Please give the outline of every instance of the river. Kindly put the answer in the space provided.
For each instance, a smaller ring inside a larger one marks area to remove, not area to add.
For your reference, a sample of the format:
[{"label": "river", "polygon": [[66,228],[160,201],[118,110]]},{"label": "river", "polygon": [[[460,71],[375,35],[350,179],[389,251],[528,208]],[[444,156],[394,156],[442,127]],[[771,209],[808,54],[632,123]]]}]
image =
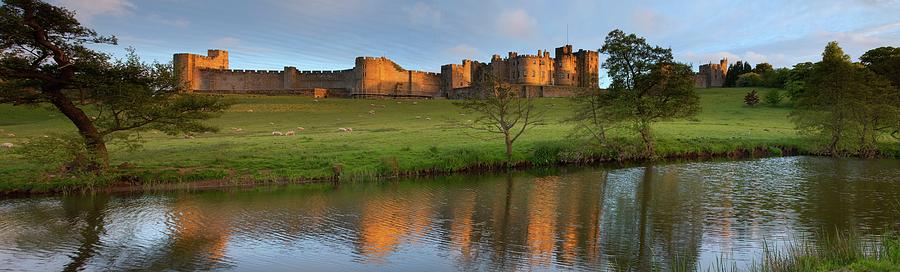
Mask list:
[{"label": "river", "polygon": [[325,271],[586,270],[631,270],[664,269],[676,260],[704,269],[723,259],[742,268],[759,259],[765,246],[776,248],[800,241],[813,241],[830,232],[854,232],[870,238],[900,225],[900,160],[865,160],[812,157],[784,157],[737,161],[675,163],[610,167],[568,168],[485,175],[462,175],[369,182],[278,186],[194,192],[168,192],[122,195],[65,196],[0,199],[0,270],[20,271],[95,270],[211,270],[268,271],[282,270]]}]

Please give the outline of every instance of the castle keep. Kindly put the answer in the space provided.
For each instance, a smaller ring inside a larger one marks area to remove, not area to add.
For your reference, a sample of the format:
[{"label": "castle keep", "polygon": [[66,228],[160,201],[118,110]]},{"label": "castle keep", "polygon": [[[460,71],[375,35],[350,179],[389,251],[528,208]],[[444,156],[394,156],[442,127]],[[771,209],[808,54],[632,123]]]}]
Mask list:
[{"label": "castle keep", "polygon": [[728,58],[720,60],[719,64],[710,63],[699,66],[699,72],[695,76],[695,87],[702,88],[723,87],[725,83],[725,78],[728,71]]},{"label": "castle keep", "polygon": [[520,55],[509,51],[507,59],[495,54],[489,64],[464,59],[461,64],[442,65],[440,73],[407,70],[385,57],[357,57],[353,69],[330,71],[307,71],[288,66],[281,70],[234,70],[229,67],[228,52],[223,50],[208,50],[206,56],[184,53],[175,54],[173,58],[174,65],[186,92],[224,93],[295,94],[343,97],[380,97],[455,98],[488,74],[520,91],[526,97],[548,97],[571,96],[576,88],[598,88],[598,52],[582,50],[573,53],[571,44],[557,48],[553,59],[548,52],[539,50],[537,55]]}]

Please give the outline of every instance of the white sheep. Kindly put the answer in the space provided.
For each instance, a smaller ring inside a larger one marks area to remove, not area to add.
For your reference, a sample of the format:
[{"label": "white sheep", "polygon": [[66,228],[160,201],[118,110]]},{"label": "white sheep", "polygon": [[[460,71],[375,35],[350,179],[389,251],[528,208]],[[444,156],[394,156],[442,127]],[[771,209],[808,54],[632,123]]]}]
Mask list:
[{"label": "white sheep", "polygon": [[275,123],[273,122],[269,122],[270,125],[275,125]]},{"label": "white sheep", "polygon": [[431,118],[429,117],[424,118],[427,120],[431,120]]},{"label": "white sheep", "polygon": [[283,133],[279,131],[273,131],[272,134],[272,136],[284,136],[284,133]]},{"label": "white sheep", "polygon": [[295,135],[295,131],[287,131],[286,133],[285,131],[285,136],[293,136]]},{"label": "white sheep", "polygon": [[367,112],[370,114],[373,115],[377,112],[373,111],[375,110],[371,110]]},{"label": "white sheep", "polygon": [[297,127],[297,130],[302,131],[306,130],[305,129],[304,127]]},{"label": "white sheep", "polygon": [[416,101],[412,102],[412,104],[418,104],[418,102],[414,102]]},{"label": "white sheep", "polygon": [[347,128],[338,128],[338,131],[343,132],[348,132]]},{"label": "white sheep", "polygon": [[421,119],[421,116],[415,116],[416,119]]},{"label": "white sheep", "polygon": [[15,137],[17,136],[13,133],[8,133],[7,136],[10,137]]},{"label": "white sheep", "polygon": [[348,133],[353,132],[353,129],[348,127],[347,129],[346,127],[346,129]]},{"label": "white sheep", "polygon": [[1,145],[0,143],[0,147],[7,148],[5,149],[10,149],[14,147],[14,144],[12,143],[2,143]]}]

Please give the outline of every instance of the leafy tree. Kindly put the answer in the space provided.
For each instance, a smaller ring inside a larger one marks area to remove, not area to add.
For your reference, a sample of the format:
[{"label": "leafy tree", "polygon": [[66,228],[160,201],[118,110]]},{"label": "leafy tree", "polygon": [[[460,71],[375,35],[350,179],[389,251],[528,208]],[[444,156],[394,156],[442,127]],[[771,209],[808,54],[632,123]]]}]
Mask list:
[{"label": "leafy tree", "polygon": [[759,102],[759,98],[758,94],[755,90],[751,90],[753,91],[747,93],[744,98],[744,103],[749,106],[754,106],[758,104]]},{"label": "leafy tree", "polygon": [[736,83],[737,87],[755,87],[762,86],[763,79],[759,74],[752,72],[748,72],[740,75]]},{"label": "leafy tree", "polygon": [[785,68],[779,68],[774,70],[773,70],[762,75],[763,86],[771,88],[784,88],[787,81],[788,81],[791,71],[791,69]]},{"label": "leafy tree", "polygon": [[807,88],[799,97],[794,111],[791,115],[795,123],[803,132],[816,136],[824,141],[826,153],[837,156],[854,152],[859,155],[868,157],[877,154],[877,139],[886,132],[895,131],[900,127],[900,89],[893,87],[888,79],[863,66],[850,62],[850,57],[846,55],[836,42],[830,42],[825,48],[822,61],[815,64],[807,80]]},{"label": "leafy tree", "polygon": [[900,47],[880,47],[868,51],[861,56],[860,59],[861,63],[870,69],[875,73],[887,77],[895,87],[900,87]]},{"label": "leafy tree", "polygon": [[793,69],[791,69],[784,86],[787,92],[787,96],[794,102],[800,97],[805,90],[807,81],[812,70],[814,66],[814,64],[810,62],[805,62],[794,65]]},{"label": "leafy tree", "polygon": [[662,120],[694,116],[700,109],[698,96],[693,90],[693,73],[690,66],[674,62],[671,50],[647,44],[646,40],[633,34],[627,34],[617,29],[609,33],[600,52],[608,55],[607,61],[603,65],[612,80],[609,89],[610,94],[608,98],[614,100],[607,103],[599,103],[604,107],[612,107],[612,109],[603,109],[622,114],[620,121],[629,122],[634,130],[640,135],[644,145],[644,156],[651,157],[655,153],[651,128],[653,123]]},{"label": "leafy tree", "polygon": [[758,63],[752,71],[754,73],[756,73],[760,75],[763,75],[774,70],[773,66],[771,64],[767,63]]},{"label": "leafy tree", "polygon": [[856,110],[851,119],[856,123],[854,133],[857,139],[857,151],[860,156],[867,157],[874,157],[878,151],[877,147],[878,137],[888,132],[893,132],[892,136],[897,137],[897,131],[900,131],[900,88],[891,85],[891,81],[886,77],[878,74],[867,68],[855,68],[856,91],[854,99]]},{"label": "leafy tree", "polygon": [[783,96],[779,90],[780,89],[771,89],[766,92],[766,93],[764,98],[766,103],[770,105],[775,106],[779,104],[783,100]]},{"label": "leafy tree", "polygon": [[463,94],[463,100],[453,103],[462,109],[476,113],[474,128],[492,133],[503,134],[506,149],[507,163],[512,161],[513,146],[516,140],[528,130],[540,122],[543,116],[543,112],[536,108],[533,97],[521,97],[520,93],[507,84],[503,84],[490,75],[486,75],[470,93]]},{"label": "leafy tree", "polygon": [[106,142],[114,138],[128,139],[129,131],[149,129],[157,129],[170,133],[207,131],[214,129],[198,122],[226,108],[227,104],[217,97],[179,94],[178,84],[172,68],[168,65],[141,63],[132,51],[127,59],[111,62],[109,56],[87,48],[87,44],[116,44],[115,37],[100,36],[96,32],[81,25],[68,10],[36,0],[5,0],[0,10],[0,103],[11,103],[15,105],[27,105],[50,104],[72,122],[80,135],[87,155],[77,157],[73,165],[79,170],[101,172],[109,166]]}]

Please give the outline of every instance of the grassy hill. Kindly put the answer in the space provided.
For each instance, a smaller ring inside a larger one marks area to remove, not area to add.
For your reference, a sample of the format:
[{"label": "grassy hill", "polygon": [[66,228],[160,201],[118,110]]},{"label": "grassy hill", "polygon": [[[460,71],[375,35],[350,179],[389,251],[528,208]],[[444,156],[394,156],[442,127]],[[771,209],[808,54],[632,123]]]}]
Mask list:
[{"label": "grassy hill", "polygon": [[[172,182],[209,179],[246,180],[317,178],[331,177],[333,164],[341,164],[344,177],[363,177],[428,169],[453,170],[476,164],[495,164],[504,161],[502,140],[496,136],[464,127],[474,116],[463,112],[447,100],[376,100],[320,99],[292,96],[228,96],[239,102],[219,118],[210,121],[222,129],[216,133],[195,135],[193,139],[150,132],[142,133],[143,148],[131,151],[119,146],[111,146],[111,165],[126,163],[134,166],[120,172],[124,174],[139,176],[143,182]],[[764,106],[750,107],[743,105],[743,96],[749,89],[700,89],[702,111],[695,119],[664,122],[654,126],[660,155],[668,155],[695,152],[726,152],[741,148],[788,146],[806,149],[812,144],[797,134],[788,118],[789,108]],[[548,110],[545,122],[523,136],[515,146],[516,159],[520,161],[541,161],[548,151],[586,151],[571,134],[572,124],[564,122],[570,113],[568,100],[547,98],[539,100],[539,106]],[[21,145],[27,138],[74,131],[74,127],[60,114],[43,108],[0,105],[0,141]],[[37,174],[53,166],[30,162],[8,150],[0,150],[0,190],[25,189],[56,189],[68,183],[59,181],[46,181],[44,176]],[[297,136],[272,137],[272,131],[297,131]],[[353,133],[340,132],[338,128],[353,128]],[[889,148],[898,149],[897,142],[888,142]]]}]

